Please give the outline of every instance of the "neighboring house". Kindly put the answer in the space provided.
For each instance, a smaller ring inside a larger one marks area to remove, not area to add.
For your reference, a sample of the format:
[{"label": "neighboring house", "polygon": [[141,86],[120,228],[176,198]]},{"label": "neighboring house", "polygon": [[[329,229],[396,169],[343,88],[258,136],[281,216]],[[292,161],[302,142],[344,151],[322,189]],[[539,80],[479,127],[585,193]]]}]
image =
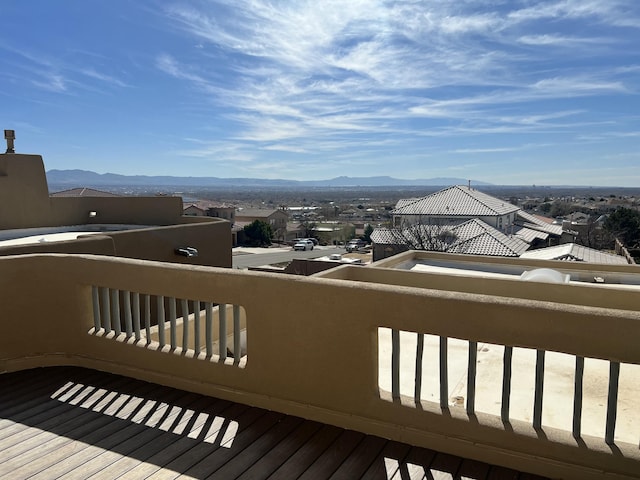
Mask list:
[{"label": "neighboring house", "polygon": [[506,235],[510,235],[526,242],[534,248],[541,245],[555,244],[574,240],[572,235],[564,236],[562,226],[552,224],[536,216],[526,213],[520,208],[510,203],[467,186],[452,186],[421,198],[403,199],[399,200],[395,209],[391,211],[394,227],[403,228],[413,224],[452,224],[461,223],[471,219],[477,219]]},{"label": "neighboring house", "polygon": [[592,263],[599,264],[627,264],[629,263],[624,257],[604,252],[580,245],[571,243],[524,252],[520,258],[543,260],[555,260]]},{"label": "neighboring house", "polygon": [[479,219],[471,219],[459,224],[415,225],[400,229],[376,228],[371,235],[373,246],[373,261],[381,260],[395,254],[412,249],[421,249],[452,253],[499,256],[508,257],[518,257],[529,248],[529,244],[521,239],[506,235]]},{"label": "neighboring house", "polygon": [[475,218],[480,220],[496,229],[506,233],[516,218],[516,214],[520,208],[500,199],[466,186],[453,186],[421,198],[415,199],[401,199],[391,213],[396,228],[418,223],[425,224],[446,224],[461,223]]},{"label": "neighboring house", "polygon": [[260,220],[268,223],[271,227],[274,239],[284,239],[287,229],[288,214],[284,210],[278,209],[248,209],[238,209],[235,215],[235,221],[249,224],[256,220]]},{"label": "neighboring house", "polygon": [[553,220],[539,215],[535,215],[519,210],[517,213],[516,218],[512,226],[513,234],[526,241],[533,236],[534,242],[529,242],[533,247],[538,246],[552,245],[571,242],[575,239],[575,235],[571,232],[563,230],[563,226],[553,223]]},{"label": "neighboring house", "polygon": [[190,204],[190,205],[184,208],[183,213],[184,215],[189,216],[206,216],[207,214],[206,210],[202,208],[201,208],[194,204]]},{"label": "neighboring house", "polygon": [[229,205],[206,201],[198,201],[194,202],[184,203],[183,215],[194,216],[206,216],[225,219],[229,221],[233,224],[235,221],[235,207]]}]

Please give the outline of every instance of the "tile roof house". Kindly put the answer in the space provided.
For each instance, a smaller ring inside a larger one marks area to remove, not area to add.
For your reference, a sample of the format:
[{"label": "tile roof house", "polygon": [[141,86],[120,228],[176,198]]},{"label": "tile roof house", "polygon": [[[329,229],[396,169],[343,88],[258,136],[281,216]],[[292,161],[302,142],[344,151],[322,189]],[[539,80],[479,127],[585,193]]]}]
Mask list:
[{"label": "tile roof house", "polygon": [[287,222],[289,217],[286,211],[279,209],[258,209],[247,208],[243,209],[239,209],[235,215],[236,221],[240,223],[247,222],[244,224],[249,224],[256,220],[264,221],[270,225],[273,233],[274,238],[284,238],[287,230]]},{"label": "tile roof house", "polygon": [[539,217],[523,211],[518,207],[498,198],[466,186],[457,185],[439,191],[421,198],[400,199],[392,213],[395,227],[405,226],[412,223],[432,224],[451,223],[460,223],[470,219],[476,218],[505,234],[512,235],[532,245],[542,243],[559,243],[563,241],[572,241],[574,237],[563,235],[563,226],[552,224]]},{"label": "tile roof house", "polygon": [[474,218],[477,218],[497,229],[504,231],[515,219],[516,214],[520,208],[502,200],[469,187],[456,185],[412,201],[401,200],[391,213],[394,217],[394,225],[397,227],[406,222],[412,223],[417,221],[428,224],[445,222],[450,223],[460,222]]},{"label": "tile roof house", "polygon": [[412,249],[443,251],[441,252],[512,257],[518,257],[529,248],[529,244],[522,239],[504,234],[481,220],[475,218],[458,224],[416,225],[400,229],[377,228],[372,234],[371,238],[374,245],[373,254],[374,261],[384,258],[396,253]]},{"label": "tile roof house", "polygon": [[532,259],[569,261],[576,262],[583,262],[599,264],[627,264],[628,262],[623,256],[611,254],[573,243],[538,249],[526,252],[521,255],[521,258]]},{"label": "tile roof house", "polygon": [[211,217],[222,218],[229,221],[233,224],[235,220],[235,206],[222,203],[214,202],[203,200],[200,200],[192,202],[183,202],[183,214],[193,216],[207,216]]}]

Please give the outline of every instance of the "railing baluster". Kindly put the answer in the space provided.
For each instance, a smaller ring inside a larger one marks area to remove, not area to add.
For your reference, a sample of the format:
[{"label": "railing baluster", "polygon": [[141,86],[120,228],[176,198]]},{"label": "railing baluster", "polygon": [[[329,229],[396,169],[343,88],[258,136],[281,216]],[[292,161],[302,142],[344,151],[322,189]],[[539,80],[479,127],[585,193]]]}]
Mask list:
[{"label": "railing baluster", "polygon": [[581,434],[581,423],[583,399],[583,389],[584,363],[584,357],[576,356],[576,361],[574,385],[574,396],[573,419],[573,435],[575,439],[580,438]]},{"label": "railing baluster", "polygon": [[144,320],[146,339],[147,346],[151,341],[151,317],[150,308],[151,304],[150,295],[146,294],[144,296]]},{"label": "railing baluster", "polygon": [[213,308],[211,302],[205,302],[205,312],[206,316],[205,323],[205,331],[206,353],[207,357],[211,357],[213,354]]},{"label": "railing baluster", "polygon": [[475,390],[476,384],[477,362],[477,351],[478,345],[476,341],[468,341],[468,364],[467,387],[467,407],[466,405],[467,414],[470,416],[475,414]]},{"label": "railing baluster", "polygon": [[397,400],[400,396],[400,342],[399,338],[400,332],[396,329],[392,329],[392,348],[391,365],[392,397]]},{"label": "railing baluster", "polygon": [[219,316],[219,355],[221,360],[225,360],[227,357],[227,347],[226,342],[227,338],[226,319],[226,304],[219,304],[218,308]]},{"label": "railing baluster", "polygon": [[440,359],[440,405],[442,409],[448,409],[448,398],[449,394],[448,383],[448,338],[441,336],[440,339],[439,355]]},{"label": "railing baluster", "polygon": [[240,316],[240,310],[239,306],[234,304],[233,307],[233,318],[234,340],[234,360],[239,362],[241,358],[242,354],[241,349],[241,339]]},{"label": "railing baluster", "polygon": [[185,299],[181,299],[181,303],[183,323],[183,332],[182,347],[183,351],[187,351],[189,347],[188,343],[189,337],[189,316],[188,301]]},{"label": "railing baluster", "polygon": [[509,346],[504,346],[503,365],[503,378],[502,393],[501,416],[502,422],[509,423],[510,394],[511,388],[512,363],[513,347]]},{"label": "railing baluster", "polygon": [[171,349],[175,349],[177,344],[176,333],[176,301],[175,297],[169,297],[169,312],[170,334],[170,343]]},{"label": "railing baluster", "polygon": [[536,352],[536,362],[535,385],[534,407],[533,416],[533,427],[536,429],[540,429],[542,425],[543,394],[544,382],[545,354],[545,350],[538,349]]},{"label": "railing baluster", "polygon": [[606,423],[605,442],[610,445],[614,445],[615,427],[617,412],[618,386],[619,382],[620,364],[619,362],[610,361],[609,387],[608,391],[607,412]]},{"label": "railing baluster", "polygon": [[424,348],[424,334],[417,334],[416,358],[415,371],[415,381],[414,400],[416,403],[420,403],[421,399],[422,373],[423,354]]},{"label": "railing baluster", "polygon": [[125,324],[126,337],[129,338],[132,336],[133,332],[132,321],[131,302],[130,291],[123,291],[124,306]]},{"label": "railing baluster", "polygon": [[105,287],[100,287],[101,301],[103,325],[104,329],[107,334],[111,332],[111,317],[110,306],[109,289]]},{"label": "railing baluster", "polygon": [[[114,338],[121,341],[135,338],[136,344],[146,334],[146,346],[152,344],[152,338],[156,338],[160,348],[170,346],[172,350],[180,348],[183,352],[192,349],[197,357],[206,350],[206,354],[210,359],[214,354],[214,307],[216,303],[146,294],[114,288],[91,286],[91,296],[94,333],[101,331],[103,335],[113,332],[115,337],[125,334],[122,338]],[[219,346],[215,353],[219,354],[220,360],[225,361],[230,355],[232,341],[234,364],[238,365],[246,351],[246,334],[243,330],[243,314],[241,306],[233,304],[219,304],[218,308]],[[182,329],[181,340],[178,339],[178,316],[182,316]],[[233,323],[227,324],[227,316],[233,314]],[[233,340],[228,339],[232,334]]]},{"label": "railing baluster", "polygon": [[194,346],[195,354],[199,355],[201,351],[200,316],[201,309],[201,305],[199,301],[193,301],[194,313]]},{"label": "railing baluster", "polygon": [[139,293],[133,292],[132,296],[132,300],[133,306],[132,305],[133,313],[133,329],[135,336],[135,340],[138,341],[141,339],[140,325],[140,302]]},{"label": "railing baluster", "polygon": [[92,301],[93,309],[94,329],[96,334],[101,328],[100,308],[99,299],[99,292],[98,287],[92,285]]},{"label": "railing baluster", "polygon": [[166,343],[165,342],[165,315],[164,300],[164,296],[157,296],[157,316],[158,338],[160,347],[164,347]]},{"label": "railing baluster", "polygon": [[120,313],[119,290],[115,289],[111,289],[111,299],[112,303],[111,310],[113,316],[112,325],[117,336],[121,334]]}]

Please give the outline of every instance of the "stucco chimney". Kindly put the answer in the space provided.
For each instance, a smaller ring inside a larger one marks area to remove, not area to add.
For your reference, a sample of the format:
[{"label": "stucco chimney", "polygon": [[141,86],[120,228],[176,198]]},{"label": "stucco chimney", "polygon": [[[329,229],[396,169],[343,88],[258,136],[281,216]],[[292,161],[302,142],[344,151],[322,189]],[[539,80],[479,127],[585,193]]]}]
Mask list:
[{"label": "stucco chimney", "polygon": [[13,130],[6,130],[5,128],[4,133],[4,137],[7,143],[7,148],[6,153],[15,153],[14,144],[15,135],[15,131]]}]

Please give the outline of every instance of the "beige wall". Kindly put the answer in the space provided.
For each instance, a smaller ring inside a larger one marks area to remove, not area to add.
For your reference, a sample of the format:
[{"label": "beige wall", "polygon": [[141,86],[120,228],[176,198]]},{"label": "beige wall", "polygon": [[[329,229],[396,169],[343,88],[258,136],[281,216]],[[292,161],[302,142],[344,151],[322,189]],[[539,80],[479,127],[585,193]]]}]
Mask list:
[{"label": "beige wall", "polygon": [[[107,233],[73,241],[44,243],[0,248],[0,255],[50,252],[55,253],[91,253],[180,263],[227,267],[231,267],[231,235],[229,223],[223,220],[210,218],[202,219],[182,216],[182,201],[180,197],[49,197],[43,160],[39,155],[0,154],[0,229],[12,229],[93,224],[124,224],[156,227]],[[197,257],[183,257],[175,254],[175,249],[188,246],[193,247],[200,251]],[[95,218],[90,216],[89,212],[96,212]]]},{"label": "beige wall", "polygon": [[[209,221],[135,230],[128,230],[83,236],[76,240],[57,242],[46,242],[12,246],[0,247],[0,256],[36,253],[69,253],[106,255],[185,264],[216,266],[230,268],[232,264],[231,249],[231,236],[228,221],[210,219]],[[199,251],[198,257],[184,257],[176,254],[174,250],[188,246],[195,248]]]},{"label": "beige wall", "polygon": [[[528,298],[540,285],[523,285],[508,298],[488,293],[464,293],[469,288],[452,277],[451,291],[384,284],[382,274],[379,282],[300,277],[193,266],[172,265],[117,258],[43,255],[0,258],[0,302],[3,306],[0,342],[0,371],[50,364],[79,364],[289,413],[450,453],[549,476],[586,479],[601,479],[603,469],[621,475],[615,478],[636,478],[640,468],[640,455],[636,445],[619,444],[620,453],[613,455],[602,440],[586,438],[586,445],[578,445],[569,433],[546,429],[543,439],[529,426],[515,422],[506,430],[498,418],[480,415],[468,419],[463,411],[454,410],[445,415],[433,403],[423,402],[418,409],[411,399],[389,402],[378,393],[377,328],[382,327],[509,345],[537,348],[639,364],[640,313],[636,309],[626,310],[539,301]],[[246,313],[248,358],[244,369],[178,354],[88,334],[92,327],[91,285],[157,295],[241,305]],[[347,278],[369,268],[341,267]],[[274,306],[274,298],[288,300],[288,312]]]},{"label": "beige wall", "polygon": [[40,226],[42,221],[46,221],[50,213],[48,190],[42,157],[38,155],[6,154],[0,154],[0,229],[17,228],[24,228]]},{"label": "beige wall", "polygon": [[[0,154],[0,229],[9,229],[94,223],[110,223],[150,225],[167,225],[177,223],[182,215],[182,201],[180,197],[50,197],[42,157],[38,155],[12,154]],[[98,212],[94,218],[88,217],[91,211]]]},{"label": "beige wall", "polygon": [[[183,214],[181,197],[156,196],[158,197],[51,197],[49,215],[42,219],[43,224],[37,226],[60,225],[72,225],[96,223],[101,224],[110,224],[168,225],[178,223]],[[88,216],[91,211],[96,211],[96,216],[92,218]]]}]

